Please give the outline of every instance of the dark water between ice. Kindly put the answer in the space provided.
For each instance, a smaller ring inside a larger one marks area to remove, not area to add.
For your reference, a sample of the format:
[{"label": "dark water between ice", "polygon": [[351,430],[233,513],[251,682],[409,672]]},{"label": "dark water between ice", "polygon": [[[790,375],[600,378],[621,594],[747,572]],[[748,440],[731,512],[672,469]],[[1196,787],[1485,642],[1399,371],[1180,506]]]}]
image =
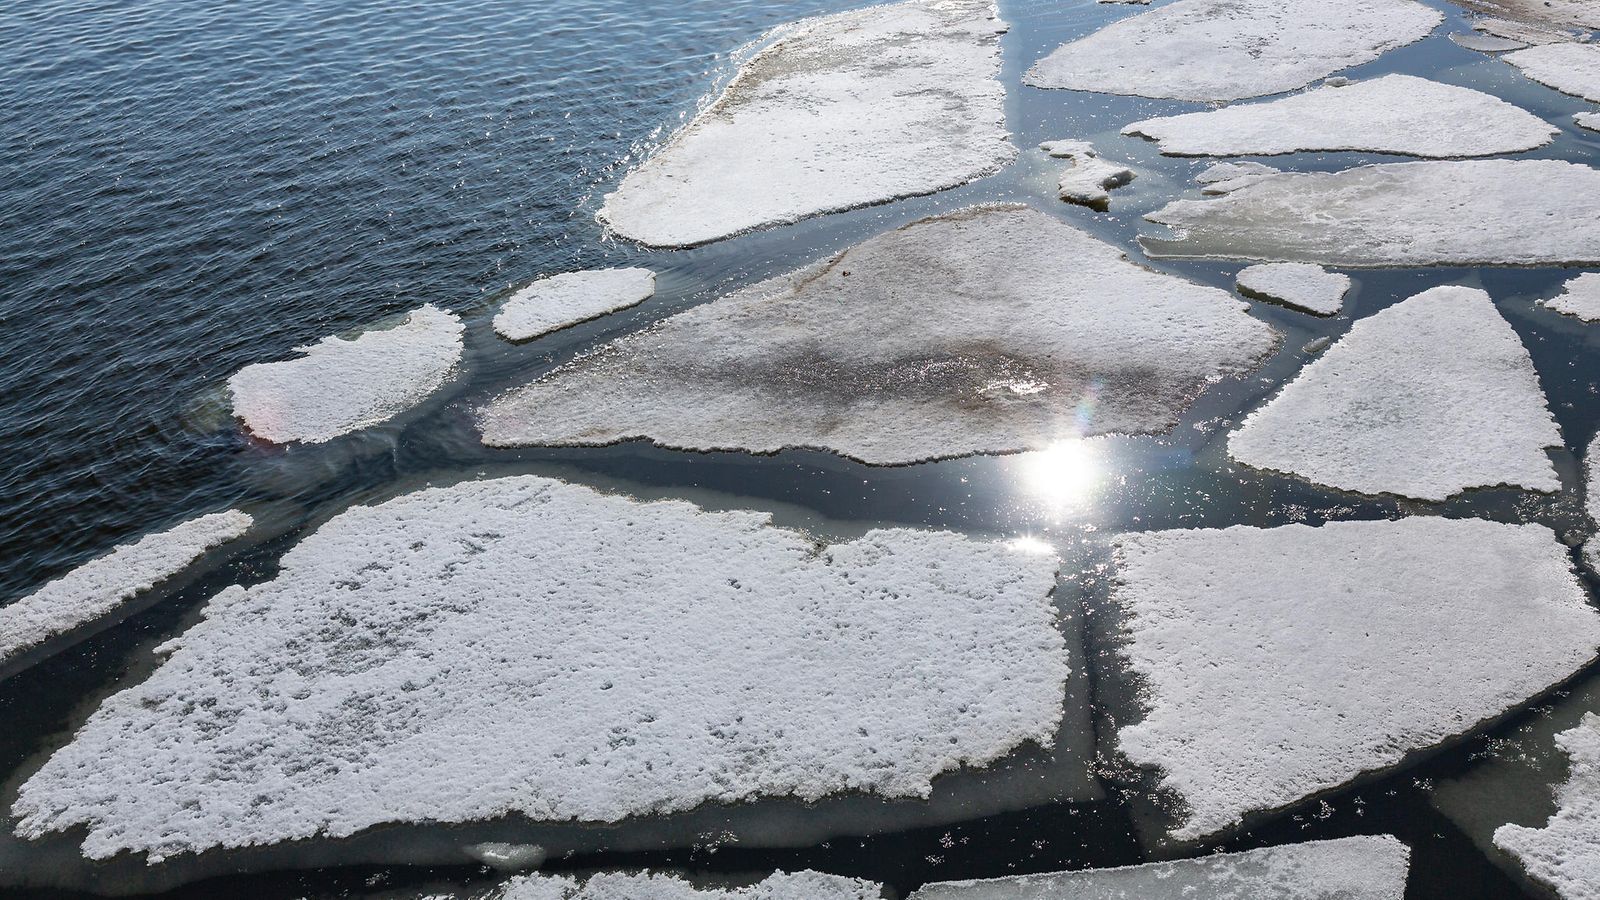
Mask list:
[{"label": "dark water between ice", "polygon": [[[82,719],[90,700],[145,671],[145,647],[182,626],[216,586],[270,577],[274,558],[307,522],[399,484],[505,470],[549,473],[603,487],[777,510],[778,520],[829,535],[884,521],[1044,539],[1068,547],[1117,530],[1395,515],[1405,504],[1352,498],[1230,466],[1218,448],[1227,426],[1304,363],[1301,345],[1432,285],[1467,282],[1487,288],[1528,345],[1570,449],[1582,449],[1600,426],[1600,331],[1532,305],[1573,273],[1555,269],[1451,269],[1355,272],[1358,290],[1341,317],[1325,322],[1259,303],[1253,312],[1286,332],[1285,350],[1259,372],[1212,390],[1168,437],[1102,441],[1093,476],[1066,484],[1039,477],[1023,458],[984,458],[875,469],[822,453],[690,454],[633,444],[599,449],[488,451],[478,445],[470,417],[476,404],[604,339],[929,213],[990,199],[1025,200],[1136,251],[1139,216],[1185,190],[1204,161],[1162,159],[1121,125],[1195,105],[1022,88],[1021,71],[1057,44],[1130,11],[1081,0],[1002,0],[1010,123],[1023,154],[1009,170],[965,188],[672,253],[604,242],[592,217],[600,196],[649,144],[677,125],[728,69],[728,53],[772,25],[809,13],[864,5],[843,0],[555,0],[551,2],[266,2],[222,6],[159,0],[75,3],[11,0],[0,15],[0,313],[0,603],[120,542],[198,513],[243,503],[281,535],[247,550],[150,610],[0,686],[0,779]],[[322,447],[285,450],[244,439],[230,421],[216,389],[237,368],[425,303],[451,308],[468,318],[466,371],[447,391],[395,424]],[[1143,861],[1130,808],[1113,801],[1046,806],[967,822],[773,852],[737,846],[575,856],[557,868],[651,865],[730,873],[804,867],[883,880],[902,893],[928,881]],[[1223,845],[1223,849],[1388,831],[1414,846],[1409,898],[1535,897],[1429,804],[1428,783],[1467,771],[1488,740],[1480,737],[1402,772],[1301,807]],[[658,296],[639,307],[518,348],[496,340],[487,321],[496,302],[539,274],[631,262],[660,271]],[[1600,162],[1600,137],[1571,125],[1582,103],[1525,81],[1507,65],[1450,44],[1443,34],[1464,27],[1451,15],[1435,36],[1351,73],[1411,72],[1491,91],[1563,127],[1557,142],[1525,156]],[[493,880],[471,866],[366,868],[227,877],[180,889],[181,897],[333,897]],[[1093,138],[1105,156],[1132,160],[1142,173],[1101,215],[1053,199],[1058,162],[1031,151],[1041,139]],[[1556,460],[1568,491],[1556,499],[1490,491],[1442,505],[1445,512],[1578,528],[1576,460],[1569,452]],[[1240,264],[1165,261],[1156,267],[1228,289]],[[1299,170],[1340,168],[1380,157],[1343,153],[1271,158],[1271,164]],[[1114,670],[1090,629],[1091,677]],[[1097,599],[1065,581],[1063,603]]]}]

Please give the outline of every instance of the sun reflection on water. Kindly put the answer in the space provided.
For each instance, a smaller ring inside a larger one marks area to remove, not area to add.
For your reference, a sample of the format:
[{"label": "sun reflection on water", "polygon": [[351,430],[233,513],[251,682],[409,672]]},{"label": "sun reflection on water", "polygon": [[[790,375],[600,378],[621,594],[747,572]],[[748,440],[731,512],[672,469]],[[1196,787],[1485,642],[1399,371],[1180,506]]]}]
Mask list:
[{"label": "sun reflection on water", "polygon": [[1020,491],[1031,500],[1045,507],[1048,511],[1059,515],[1081,509],[1093,499],[1106,478],[1106,464],[1098,443],[1079,439],[1069,439],[1057,442],[1043,450],[1025,454],[1019,458]]}]

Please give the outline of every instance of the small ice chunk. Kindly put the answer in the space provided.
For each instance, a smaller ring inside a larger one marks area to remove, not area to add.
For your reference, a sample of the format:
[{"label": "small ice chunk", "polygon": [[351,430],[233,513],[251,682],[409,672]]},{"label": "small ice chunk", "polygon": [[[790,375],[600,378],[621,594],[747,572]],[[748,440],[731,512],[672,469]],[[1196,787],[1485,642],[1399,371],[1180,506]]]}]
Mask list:
[{"label": "small ice chunk", "polygon": [[1312,355],[1318,354],[1325,350],[1332,342],[1333,338],[1330,336],[1324,336],[1311,340],[1302,346],[1302,351],[1307,354]]},{"label": "small ice chunk", "polygon": [[548,854],[542,846],[534,844],[519,844],[500,842],[484,842],[465,846],[463,849],[469,857],[491,868],[501,871],[520,871],[537,868],[546,861]]},{"label": "small ice chunk", "polygon": [[0,607],[0,667],[49,640],[110,615],[128,601],[177,574],[209,550],[242,536],[254,524],[250,515],[232,510],[191,519],[163,532],[147,535],[132,543],[122,545],[48,583],[30,595]]},{"label": "small ice chunk", "polygon": [[1589,322],[1600,321],[1600,273],[1584,273],[1566,282],[1563,293],[1555,297],[1539,300],[1538,304],[1561,313],[1577,317]]},{"label": "small ice chunk", "polygon": [[599,216],[616,234],[651,246],[680,247],[709,242],[757,228],[954,187],[999,170],[1016,156],[1005,127],[1005,90],[999,81],[999,35],[1007,29],[991,0],[910,0],[804,20],[769,33],[770,45],[748,60],[720,97],[621,182],[605,200]]},{"label": "small ice chunk", "polygon": [[752,886],[735,888],[699,888],[673,875],[654,873],[598,873],[580,885],[575,879],[565,876],[528,875],[514,879],[491,897],[495,900],[880,900],[882,889],[877,883],[805,870],[795,873],[778,872]]},{"label": "small ice chunk", "polygon": [[1264,406],[1250,415],[1228,441],[1228,455],[1251,466],[1294,474],[1319,484],[1366,494],[1391,494],[1437,502],[1469,488],[1508,485],[1552,493],[1561,487],[1545,448],[1563,444],[1526,348],[1483,290],[1448,285],[1429,290],[1355,323],[1347,334]]},{"label": "small ice chunk", "polygon": [[614,268],[567,273],[537,280],[505,301],[493,322],[496,333],[509,341],[524,341],[610,313],[637,305],[653,295],[655,288],[655,273],[645,268]]},{"label": "small ice chunk", "polygon": [[1514,824],[1502,826],[1494,834],[1494,844],[1518,858],[1530,876],[1554,889],[1565,900],[1593,900],[1600,895],[1600,715],[1585,713],[1579,725],[1556,736],[1556,745],[1568,755],[1570,763],[1568,779],[1556,791],[1557,811],[1543,828],[1532,828]]},{"label": "small ice chunk", "polygon": [[413,406],[441,387],[459,362],[463,349],[463,325],[458,317],[429,304],[410,312],[402,323],[392,328],[369,330],[350,340],[334,336],[296,350],[302,356],[293,360],[249,365],[228,380],[235,414],[254,435],[275,443],[319,443],[384,422]]},{"label": "small ice chunk", "polygon": [[1237,289],[1247,296],[1267,300],[1322,316],[1334,315],[1341,310],[1343,299],[1353,283],[1348,275],[1329,272],[1317,265],[1301,263],[1272,263],[1249,266],[1237,274]]},{"label": "small ice chunk", "polygon": [[1070,159],[1073,165],[1061,175],[1058,186],[1060,199],[1105,211],[1108,206],[1110,189],[1127,185],[1135,176],[1134,170],[1124,165],[1108,162],[1100,158],[1090,143],[1074,140],[1059,140],[1042,143],[1040,148],[1053,157]]},{"label": "small ice chunk", "polygon": [[1112,900],[1308,900],[1402,900],[1408,875],[1410,848],[1390,835],[1352,837],[1262,848],[1244,852],[1213,854],[1200,858],[1105,869],[1014,876],[992,879],[928,884],[912,894],[908,900]]},{"label": "small ice chunk", "polygon": [[1281,171],[1276,168],[1262,163],[1251,161],[1231,161],[1212,164],[1195,176],[1194,181],[1200,184],[1212,184],[1230,181],[1246,176],[1275,174]]},{"label": "small ice chunk", "polygon": [[1600,103],[1600,44],[1585,44],[1564,42],[1531,47],[1506,54],[1500,58],[1518,67],[1527,78],[1559,91]]},{"label": "small ice chunk", "polygon": [[1310,151],[1365,151],[1431,157],[1471,157],[1526,151],[1549,143],[1560,130],[1531,113],[1487,93],[1408,75],[1392,74],[1340,87],[1321,87],[1284,98],[1134,122],[1121,131],[1158,141],[1163,154],[1188,156],[1271,155]]},{"label": "small ice chunk", "polygon": [[1600,112],[1586,112],[1573,115],[1574,120],[1580,127],[1591,130],[1600,131]]},{"label": "small ice chunk", "polygon": [[1453,42],[1467,49],[1482,52],[1501,52],[1519,49],[1529,46],[1526,42],[1490,35],[1471,33],[1451,33],[1448,38]]},{"label": "small ice chunk", "polygon": [[1313,262],[1342,267],[1381,267],[1435,265],[1533,265],[1600,264],[1600,206],[1591,199],[1600,195],[1600,169],[1558,160],[1467,160],[1407,162],[1366,166],[1334,172],[1292,173],[1264,176],[1215,200],[1175,200],[1145,218],[1173,227],[1176,238],[1140,237],[1140,244],[1150,256]]},{"label": "small ice chunk", "polygon": [[1159,769],[1163,786],[1184,802],[1173,836],[1192,841],[1238,825],[1247,813],[1278,810],[1367,774],[1402,764],[1411,755],[1472,731],[1570,677],[1594,659],[1600,642],[1600,618],[1572,570],[1567,550],[1546,526],[1415,516],[1399,520],[1135,533],[1117,537],[1113,600],[1124,616],[1124,657],[1143,686],[1147,716],[1118,730],[1116,746],[1135,765]]},{"label": "small ice chunk", "polygon": [[1158,98],[1204,101],[1229,100],[1278,93],[1302,87],[1335,71],[1370,61],[1387,51],[1423,38],[1443,19],[1438,12],[1412,0],[1346,0],[1334,4],[1323,0],[1179,0],[1173,3],[1113,23],[1088,36],[1061,46],[1026,72],[1025,83],[1042,88],[1062,88]]}]

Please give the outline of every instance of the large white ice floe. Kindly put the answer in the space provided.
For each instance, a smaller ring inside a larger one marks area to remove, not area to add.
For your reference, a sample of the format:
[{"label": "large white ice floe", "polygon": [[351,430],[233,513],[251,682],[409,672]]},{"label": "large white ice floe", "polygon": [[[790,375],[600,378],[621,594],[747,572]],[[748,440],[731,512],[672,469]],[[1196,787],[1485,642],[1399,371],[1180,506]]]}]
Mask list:
[{"label": "large white ice floe", "polygon": [[1600,102],[1600,45],[1564,42],[1531,47],[1506,54],[1501,58],[1517,67],[1528,78],[1564,93],[1578,96],[1591,101]]},{"label": "large white ice floe", "polygon": [[1529,265],[1600,264],[1600,205],[1591,201],[1600,194],[1600,169],[1558,160],[1461,160],[1379,164],[1334,172],[1290,173],[1263,176],[1215,200],[1175,200],[1145,218],[1173,227],[1175,238],[1140,237],[1141,246],[1152,256],[1313,262],[1348,267],[1432,265]]},{"label": "large white ice floe", "polygon": [[1293,90],[1338,70],[1373,60],[1383,53],[1426,36],[1443,18],[1438,12],[1412,0],[1350,0],[1334,4],[1321,0],[1180,0],[1113,23],[1084,38],[1061,46],[1030,69],[1024,79],[1033,86],[1196,101],[1232,100]]},{"label": "large white ice floe", "polygon": [[652,296],[655,290],[655,274],[651,270],[637,267],[590,270],[562,274],[538,280],[516,293],[503,304],[493,321],[496,332],[509,341],[524,341],[638,304]]},{"label": "large white ice floe", "polygon": [[1263,407],[1252,413],[1228,440],[1229,456],[1252,466],[1296,475],[1322,485],[1368,494],[1390,494],[1437,501],[1471,488],[1505,485],[1556,492],[1561,485],[1545,448],[1563,444],[1526,348],[1483,290],[1449,285],[1431,289],[1355,323],[1351,330]]},{"label": "large white ice floe", "polygon": [[1192,840],[1235,826],[1251,812],[1275,810],[1406,760],[1406,756],[1471,731],[1563,681],[1593,659],[1600,644],[1600,613],[1589,605],[1564,547],[1547,527],[1415,516],[1401,520],[1152,532],[1117,537],[1114,603],[1124,617],[1123,655],[1142,688],[1143,720],[1119,728],[1116,747],[1134,764],[1159,770],[1162,786],[1182,800],[1173,836]]},{"label": "large white ice floe", "polygon": [[1029,741],[1049,746],[1062,716],[1067,654],[1051,597],[1057,560],[943,532],[881,530],[825,547],[757,512],[706,512],[683,501],[640,502],[541,477],[521,476],[427,489],[339,514],[287,553],[275,580],[218,593],[201,622],[164,649],[171,656],[145,683],[111,697],[21,789],[13,810],[25,838],[85,825],[84,854],[92,859],[145,850],[152,862],[177,854],[354,833],[384,823],[468,822],[517,813],[537,821],[602,821],[774,795],[810,800],[845,791],[926,798],[934,776],[964,766],[984,767]]},{"label": "large white ice floe", "polygon": [[1495,844],[1518,859],[1531,877],[1554,888],[1564,900],[1593,900],[1600,897],[1600,716],[1586,712],[1578,726],[1556,735],[1556,745],[1570,757],[1569,777],[1556,791],[1557,811],[1542,828],[1510,824],[1497,829],[1494,835]]},{"label": "large white ice floe", "polygon": [[1265,299],[1321,316],[1332,316],[1341,310],[1344,297],[1353,283],[1348,275],[1331,273],[1319,266],[1303,263],[1269,263],[1250,266],[1240,271],[1236,280],[1237,288],[1245,295]]},{"label": "large white ice floe", "polygon": [[653,246],[688,247],[756,228],[949,188],[999,170],[1016,155],[1004,126],[1004,89],[998,80],[999,34],[1006,29],[991,0],[912,0],[802,21],[775,32],[775,41],[748,61],[720,97],[632,173],[606,198],[599,217],[620,235]]},{"label": "large white ice floe", "polygon": [[1540,305],[1564,314],[1571,315],[1589,322],[1600,321],[1600,273],[1583,273],[1565,283],[1562,294],[1538,301]]},{"label": "large white ice floe", "polygon": [[1078,140],[1058,140],[1042,143],[1039,148],[1052,157],[1069,159],[1072,165],[1061,174],[1058,184],[1058,192],[1062,200],[1089,206],[1104,211],[1109,207],[1109,190],[1129,184],[1136,175],[1133,169],[1123,164],[1110,162],[1100,158],[1091,143]]},{"label": "large white ice floe", "polygon": [[1157,140],[1164,154],[1193,156],[1270,155],[1309,151],[1357,150],[1431,157],[1468,157],[1520,152],[1547,144],[1560,130],[1533,114],[1487,93],[1408,75],[1394,74],[1341,86],[1325,86],[1281,99],[1139,121],[1125,127],[1123,133]]},{"label": "large white ice floe", "polygon": [[529,875],[511,881],[494,896],[495,900],[877,900],[881,895],[881,886],[870,881],[823,874],[808,870],[795,873],[778,872],[753,885],[733,888],[699,888],[675,876],[656,873],[599,873],[582,882],[567,875]]},{"label": "large white ice floe", "polygon": [[254,435],[276,443],[320,443],[388,420],[420,402],[443,385],[457,365],[463,352],[463,325],[456,315],[427,304],[413,311],[396,327],[367,331],[350,340],[334,336],[298,349],[300,358],[246,366],[228,380],[234,413]]},{"label": "large white ice floe", "polygon": [[30,595],[0,607],[0,667],[12,661],[32,648],[111,614],[138,595],[176,575],[209,550],[242,536],[252,526],[252,517],[235,509],[191,519],[163,532],[147,535],[132,543],[124,544],[48,583]]},{"label": "large white ice floe", "polygon": [[1410,848],[1397,839],[1385,835],[1352,837],[1262,848],[1243,852],[1215,854],[1201,858],[1104,869],[1013,876],[993,879],[934,883],[915,891],[908,900],[1120,900],[1320,900],[1403,900],[1409,867]]},{"label": "large white ice floe", "polygon": [[1120,250],[1035,209],[1016,205],[979,206],[923,220],[874,237],[833,257],[679,314],[644,332],[623,338],[491,403],[479,417],[485,443],[496,446],[610,443],[643,436],[676,449],[773,451],[786,447],[826,448],[871,464],[896,464],[971,454],[1041,449],[1084,434],[1164,431],[1205,386],[1224,376],[1249,370],[1277,346],[1274,329],[1246,314],[1247,304],[1224,292],[1134,265]]}]

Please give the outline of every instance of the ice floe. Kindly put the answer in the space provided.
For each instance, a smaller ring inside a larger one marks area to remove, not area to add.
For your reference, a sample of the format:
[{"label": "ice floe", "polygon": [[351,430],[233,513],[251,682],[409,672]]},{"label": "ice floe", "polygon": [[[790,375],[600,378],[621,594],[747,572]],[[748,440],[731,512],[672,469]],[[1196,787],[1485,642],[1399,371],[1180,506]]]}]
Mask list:
[{"label": "ice floe", "polygon": [[895,464],[971,454],[1041,449],[1083,434],[1163,431],[1210,382],[1252,368],[1277,346],[1275,330],[1246,314],[1247,304],[1224,292],[1136,266],[1116,248],[1039,211],[1021,205],[989,205],[924,219],[869,239],[833,257],[679,314],[642,333],[627,336],[490,403],[479,417],[484,441],[493,446],[605,444],[643,436],[676,449],[773,451],[786,447],[827,448],[867,463]]},{"label": "ice floe", "polygon": [[1073,140],[1059,140],[1042,143],[1039,147],[1052,157],[1069,159],[1073,164],[1061,175],[1058,186],[1060,199],[1085,205],[1104,211],[1109,207],[1109,190],[1129,184],[1136,174],[1132,168],[1122,164],[1109,162],[1101,158],[1089,142]]},{"label": "ice floe", "polygon": [[802,21],[777,31],[772,44],[747,61],[719,99],[630,174],[606,198],[599,217],[619,235],[653,246],[690,246],[770,225],[952,187],[999,170],[1016,155],[1004,126],[1004,89],[998,80],[999,34],[1006,29],[991,0],[910,0]]},{"label": "ice floe", "polygon": [[48,583],[31,594],[0,607],[0,668],[47,641],[108,616],[133,598],[181,572],[208,551],[241,536],[254,524],[249,514],[232,510],[191,519],[163,532],[147,535],[136,541],[124,544]]},{"label": "ice floe", "polygon": [[1264,176],[1215,200],[1177,200],[1146,216],[1151,221],[1173,226],[1174,238],[1140,237],[1141,246],[1152,256],[1313,262],[1341,266],[1600,264],[1600,205],[1591,201],[1600,194],[1600,169],[1558,160],[1467,160],[1407,162],[1366,166],[1335,172],[1291,173]]},{"label": "ice floe", "polygon": [[1034,86],[1197,101],[1231,100],[1292,90],[1338,70],[1373,60],[1384,52],[1423,38],[1443,19],[1438,12],[1412,0],[1350,0],[1334,4],[1321,0],[1181,0],[1113,23],[1088,36],[1060,47],[1029,69],[1024,81]]},{"label": "ice floe", "polygon": [[1172,835],[1194,840],[1236,825],[1251,812],[1277,810],[1373,771],[1382,770],[1498,717],[1566,679],[1594,658],[1600,642],[1600,614],[1589,605],[1564,547],[1547,527],[1414,516],[1400,520],[1137,533],[1117,537],[1114,601],[1124,617],[1124,656],[1143,689],[1144,719],[1119,727],[1116,746],[1134,764],[1159,770],[1162,785],[1183,802]]},{"label": "ice floe", "polygon": [[1213,163],[1196,175],[1194,181],[1200,184],[1211,184],[1230,181],[1246,176],[1275,174],[1282,171],[1274,167],[1254,161],[1231,161]]},{"label": "ice floe", "polygon": [[1408,75],[1393,74],[1338,87],[1321,87],[1281,99],[1139,121],[1124,127],[1123,134],[1143,136],[1158,141],[1162,154],[1187,156],[1272,155],[1308,151],[1356,150],[1430,157],[1468,157],[1520,152],[1547,144],[1560,131],[1533,114],[1487,93]]},{"label": "ice floe", "polygon": [[1494,834],[1494,844],[1518,858],[1530,876],[1554,889],[1565,900],[1593,900],[1600,897],[1600,716],[1587,712],[1577,727],[1557,734],[1555,744],[1569,756],[1570,770],[1567,780],[1556,791],[1557,811],[1541,829],[1512,824],[1501,827]]},{"label": "ice floe", "polygon": [[515,294],[504,303],[492,322],[496,332],[508,341],[524,341],[638,304],[652,296],[655,290],[655,273],[645,268],[614,268],[566,273],[538,280]]},{"label": "ice floe", "polygon": [[1063,715],[1066,650],[1052,600],[1057,560],[943,532],[881,530],[825,547],[754,512],[707,512],[678,500],[644,503],[540,477],[520,476],[427,489],[338,514],[286,554],[275,580],[218,593],[199,624],[168,645],[168,659],[146,682],[113,696],[21,788],[12,811],[25,838],[85,825],[82,852],[92,860],[142,850],[152,862],[177,854],[358,832],[383,823],[462,823],[518,813],[537,821],[601,821],[776,795],[811,800],[843,791],[926,798],[935,775],[964,766],[983,767],[1028,741],[1048,746]]},{"label": "ice floe", "polygon": [[582,883],[571,877],[558,875],[529,875],[514,880],[493,896],[495,900],[879,900],[882,886],[869,881],[823,874],[808,870],[795,873],[778,872],[754,885],[732,888],[699,888],[676,876],[654,873],[598,873]]},{"label": "ice floe", "polygon": [[1577,113],[1573,117],[1576,124],[1583,128],[1596,131],[1600,131],[1600,112]]},{"label": "ice floe", "polygon": [[1252,413],[1228,440],[1229,456],[1254,467],[1293,474],[1323,485],[1366,494],[1389,494],[1438,501],[1470,488],[1506,485],[1553,492],[1561,487],[1546,448],[1563,444],[1526,348],[1483,290],[1449,285],[1429,290],[1355,323],[1348,333],[1263,407]]},{"label": "ice floe", "polygon": [[1344,297],[1353,283],[1349,276],[1329,272],[1319,266],[1303,263],[1270,263],[1249,266],[1237,274],[1237,289],[1247,296],[1264,299],[1322,316],[1334,315],[1341,309]]},{"label": "ice floe", "polygon": [[1491,35],[1472,33],[1451,33],[1448,38],[1453,42],[1467,49],[1482,52],[1501,52],[1519,49],[1529,46],[1526,42]]},{"label": "ice floe", "polygon": [[1505,54],[1502,59],[1516,66],[1526,77],[1559,91],[1600,103],[1600,45],[1563,42],[1531,47]]},{"label": "ice floe", "polygon": [[299,348],[300,358],[246,366],[228,380],[235,414],[255,436],[277,443],[300,442],[319,443],[386,421],[416,404],[443,385],[457,365],[463,350],[463,325],[456,315],[427,304],[409,313],[403,322],[395,327],[367,331],[354,338],[327,337],[315,344]]},{"label": "ice floe", "polygon": [[1573,278],[1564,285],[1563,293],[1555,297],[1538,301],[1540,305],[1564,314],[1571,315],[1590,322],[1600,321],[1600,273],[1584,273]]},{"label": "ice floe", "polygon": [[983,880],[934,883],[915,891],[908,900],[1138,900],[1329,900],[1403,900],[1409,867],[1410,848],[1397,839],[1385,835],[1352,837],[1262,848],[1243,852],[1214,854],[1201,858],[1114,868],[1014,876]]}]

